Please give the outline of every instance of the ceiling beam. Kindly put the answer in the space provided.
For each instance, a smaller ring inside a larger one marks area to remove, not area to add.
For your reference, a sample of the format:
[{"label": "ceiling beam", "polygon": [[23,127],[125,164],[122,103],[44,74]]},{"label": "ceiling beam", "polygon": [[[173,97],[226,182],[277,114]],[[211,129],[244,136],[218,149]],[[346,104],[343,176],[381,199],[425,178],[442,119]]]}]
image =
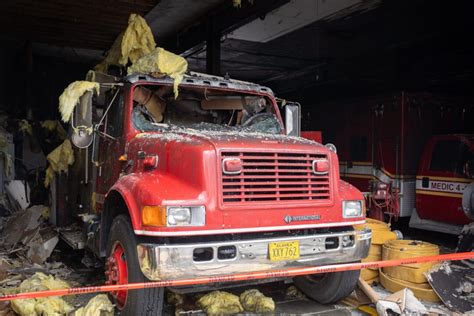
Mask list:
[{"label": "ceiling beam", "polygon": [[248,1],[242,1],[242,5],[239,9],[232,6],[232,1],[225,1],[214,10],[210,12],[204,17],[200,17],[200,19],[174,35],[164,39],[161,43],[164,48],[179,54],[191,49],[207,40],[208,21],[213,20],[214,26],[214,30],[222,36],[243,25],[259,17],[264,18],[265,14],[289,2],[289,0],[259,0],[252,3]]}]

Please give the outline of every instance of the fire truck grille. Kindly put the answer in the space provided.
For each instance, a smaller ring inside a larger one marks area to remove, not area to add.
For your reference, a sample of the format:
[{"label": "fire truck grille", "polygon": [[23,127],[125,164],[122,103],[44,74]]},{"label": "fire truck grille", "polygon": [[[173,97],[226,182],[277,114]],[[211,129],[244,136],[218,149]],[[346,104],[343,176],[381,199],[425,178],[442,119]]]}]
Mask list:
[{"label": "fire truck grille", "polygon": [[330,193],[329,174],[323,175],[317,175],[312,172],[312,161],[316,159],[327,158],[326,154],[288,153],[221,152],[221,162],[226,158],[240,158],[242,162],[242,172],[233,175],[222,173],[222,184],[223,202],[226,204],[239,204],[249,202],[282,201],[309,200],[326,200],[330,198]]}]

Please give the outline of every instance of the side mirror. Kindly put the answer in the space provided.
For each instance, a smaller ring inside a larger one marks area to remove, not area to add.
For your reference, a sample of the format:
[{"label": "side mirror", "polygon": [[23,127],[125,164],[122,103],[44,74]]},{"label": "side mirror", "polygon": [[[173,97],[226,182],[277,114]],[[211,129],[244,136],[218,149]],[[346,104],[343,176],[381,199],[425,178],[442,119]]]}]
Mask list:
[{"label": "side mirror", "polygon": [[90,146],[92,142],[93,138],[92,110],[92,99],[93,93],[90,91],[88,91],[82,95],[79,100],[79,104],[75,108],[71,120],[71,124],[73,131],[71,138],[71,142],[78,148],[86,148]]},{"label": "side mirror", "polygon": [[290,103],[286,105],[285,106],[285,122],[286,134],[290,136],[300,136],[301,130],[301,111],[300,104],[298,103]]}]

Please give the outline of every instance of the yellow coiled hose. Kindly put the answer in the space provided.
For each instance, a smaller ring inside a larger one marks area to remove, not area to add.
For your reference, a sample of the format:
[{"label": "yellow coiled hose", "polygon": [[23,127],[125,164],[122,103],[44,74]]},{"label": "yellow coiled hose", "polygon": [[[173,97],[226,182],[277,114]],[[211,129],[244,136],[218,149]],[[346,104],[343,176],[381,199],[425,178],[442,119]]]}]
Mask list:
[{"label": "yellow coiled hose", "polygon": [[[361,230],[366,227],[372,230],[372,237],[371,246],[368,255],[362,262],[367,262],[378,261],[382,260],[382,246],[386,241],[393,240],[398,238],[402,238],[401,233],[390,230],[390,225],[381,221],[375,220],[376,219],[367,218],[365,224],[355,226],[355,230]],[[361,269],[361,278],[369,283],[369,284],[373,282],[378,280],[379,273],[377,268],[371,269]]]},{"label": "yellow coiled hose", "polygon": [[[431,262],[425,263],[406,264],[398,266],[382,268],[380,272],[380,282],[385,288],[391,291],[397,291],[406,287],[412,290],[417,298],[434,302],[439,301],[438,297],[425,278],[424,273],[430,270],[435,263]],[[382,259],[385,260],[414,258],[412,257],[439,255],[439,247],[435,245],[426,242],[410,240],[389,240],[382,246]]]}]

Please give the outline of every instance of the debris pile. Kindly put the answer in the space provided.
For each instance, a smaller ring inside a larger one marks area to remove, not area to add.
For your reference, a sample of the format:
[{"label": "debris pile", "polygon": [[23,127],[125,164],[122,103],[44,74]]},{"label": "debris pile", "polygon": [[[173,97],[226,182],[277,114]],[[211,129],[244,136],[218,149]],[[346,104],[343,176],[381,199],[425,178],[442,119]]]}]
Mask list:
[{"label": "debris pile", "polygon": [[[341,302],[357,308],[365,312],[381,315],[390,315],[394,313],[401,315],[430,313],[450,313],[454,311],[464,313],[470,311],[474,308],[472,293],[472,282],[474,275],[471,262],[446,262],[439,264],[430,262],[406,264],[378,269],[362,269],[359,281],[359,287],[367,298],[362,297],[357,291]],[[422,256],[434,256],[439,255],[440,251],[437,245],[415,240],[403,240],[400,232],[390,230],[390,225],[373,219],[367,219],[367,224],[355,227],[360,230],[366,226],[372,230],[372,244],[367,258],[362,261],[366,262],[383,260],[406,259]],[[447,310],[443,305],[432,305],[441,301],[451,310]],[[372,308],[370,302],[374,304],[376,309]],[[419,301],[427,302],[426,306]]]},{"label": "debris pile", "polygon": [[426,314],[429,312],[424,305],[416,298],[411,290],[405,288],[404,289],[378,300],[376,304],[376,308],[378,315],[382,316],[386,316],[393,315],[393,313],[400,315],[422,314]]},{"label": "debris pile", "polygon": [[425,273],[427,280],[441,300],[450,310],[462,313],[474,313],[474,268],[472,260],[465,260],[467,261],[451,262],[444,262],[441,264],[435,266],[429,271]]},{"label": "debris pile", "polygon": [[58,242],[57,233],[52,228],[45,224],[45,216],[48,209],[44,206],[37,205],[29,208],[24,211],[17,212],[7,219],[2,231],[1,230],[0,247],[5,253],[10,254],[16,253],[16,256],[26,258],[30,263],[43,264],[51,254]]}]

